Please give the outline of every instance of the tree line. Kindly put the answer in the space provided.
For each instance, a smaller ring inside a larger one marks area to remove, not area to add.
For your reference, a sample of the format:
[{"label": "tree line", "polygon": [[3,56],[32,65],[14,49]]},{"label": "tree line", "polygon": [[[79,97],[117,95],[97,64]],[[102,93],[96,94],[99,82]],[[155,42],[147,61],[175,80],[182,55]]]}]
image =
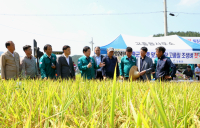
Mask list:
[{"label": "tree line", "polygon": [[[200,37],[200,33],[198,32],[186,31],[188,32],[182,32],[180,31],[176,32],[170,31],[172,32],[168,32],[168,35],[177,35],[183,37]],[[154,34],[153,37],[161,37],[165,35],[161,33],[160,33],[158,34]]]}]

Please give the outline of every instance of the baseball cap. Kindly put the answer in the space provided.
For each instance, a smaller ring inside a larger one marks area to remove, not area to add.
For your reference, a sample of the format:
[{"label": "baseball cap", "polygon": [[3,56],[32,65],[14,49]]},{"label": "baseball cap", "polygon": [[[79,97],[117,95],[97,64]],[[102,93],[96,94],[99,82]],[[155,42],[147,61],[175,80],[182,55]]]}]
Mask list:
[{"label": "baseball cap", "polygon": [[107,51],[110,51],[108,52],[113,51],[114,51],[114,48],[112,47],[108,48]]}]

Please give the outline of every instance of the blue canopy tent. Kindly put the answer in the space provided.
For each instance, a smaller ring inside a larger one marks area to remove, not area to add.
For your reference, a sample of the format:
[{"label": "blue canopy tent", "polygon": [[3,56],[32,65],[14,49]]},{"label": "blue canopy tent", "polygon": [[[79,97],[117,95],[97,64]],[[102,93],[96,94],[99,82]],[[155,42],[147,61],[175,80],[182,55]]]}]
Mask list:
[{"label": "blue canopy tent", "polygon": [[166,55],[170,57],[174,63],[199,63],[200,55],[200,44],[192,42],[191,42],[188,40],[183,38],[176,35],[161,37],[137,37],[125,35],[119,35],[115,40],[108,44],[99,48],[101,48],[101,54],[107,55],[107,48],[112,47],[120,54],[115,54],[116,56],[119,55],[124,55],[118,52],[121,50],[121,52],[125,52],[125,49],[129,46],[133,48],[133,55],[136,55],[134,56],[139,57],[140,48],[144,46],[148,48],[148,52],[147,55],[153,59],[156,57],[155,52],[156,47],[160,46],[164,46],[166,49]]},{"label": "blue canopy tent", "polygon": [[122,36],[123,35],[119,35],[115,40],[108,44],[104,46],[100,47],[101,51],[101,54],[107,54],[107,48],[112,47],[115,49],[126,49],[127,46]]}]

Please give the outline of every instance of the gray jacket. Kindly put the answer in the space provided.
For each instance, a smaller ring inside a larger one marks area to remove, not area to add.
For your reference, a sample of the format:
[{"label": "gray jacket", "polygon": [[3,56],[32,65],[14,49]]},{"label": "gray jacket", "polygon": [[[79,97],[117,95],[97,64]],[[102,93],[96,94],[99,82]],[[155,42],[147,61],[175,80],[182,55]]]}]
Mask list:
[{"label": "gray jacket", "polygon": [[[139,72],[143,71],[146,70],[146,73],[142,76],[144,80],[151,80],[151,72],[153,71],[154,67],[153,66],[153,62],[151,58],[146,56],[143,62],[143,65],[140,65],[140,56],[137,60],[137,65]],[[142,66],[142,70],[140,71],[140,66]]]},{"label": "gray jacket", "polygon": [[21,73],[23,74],[21,74],[23,78],[30,78],[28,77],[32,78],[37,77],[39,76],[38,69],[36,63],[36,58],[32,56],[31,55],[31,59],[26,56],[21,60],[20,67],[21,65]]},{"label": "gray jacket", "polygon": [[56,68],[57,72],[57,76],[63,78],[61,79],[66,78],[70,78],[75,76],[74,65],[73,67],[72,57],[69,56],[69,65],[66,59],[65,55],[61,55],[61,56],[57,58]]},{"label": "gray jacket", "polygon": [[[96,57],[96,54],[92,56],[94,59],[97,65]],[[104,56],[103,55],[99,55],[101,56],[101,63]],[[97,70],[95,68],[95,76],[97,76]],[[104,67],[99,68],[101,69],[102,72],[102,68]]]}]

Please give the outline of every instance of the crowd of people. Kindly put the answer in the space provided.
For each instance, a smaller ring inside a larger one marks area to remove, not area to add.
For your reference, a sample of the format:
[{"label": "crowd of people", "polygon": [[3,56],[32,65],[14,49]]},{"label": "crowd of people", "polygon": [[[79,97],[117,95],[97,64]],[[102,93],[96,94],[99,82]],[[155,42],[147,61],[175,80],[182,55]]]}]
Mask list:
[{"label": "crowd of people", "polygon": [[195,65],[197,64],[188,64],[187,69],[186,69],[183,71],[179,69],[179,71],[178,69],[176,73],[177,75],[177,76],[181,77],[181,78],[189,80],[193,80],[194,77],[196,77],[196,80],[199,80],[200,72],[200,64]]},{"label": "crowd of people", "polygon": [[[100,51],[100,47],[95,47],[95,55],[91,57],[91,51],[90,47],[86,46],[83,49],[83,56],[78,59],[78,69],[80,70],[82,78],[90,80],[91,79],[98,79],[100,80],[113,79],[114,74],[124,80],[129,80],[129,73],[132,66],[137,66],[140,77],[137,79],[142,81],[151,80],[151,75],[153,74],[155,79],[159,80],[166,81],[170,80],[176,77],[177,70],[175,65],[172,62],[169,57],[165,56],[166,49],[162,46],[155,48],[157,57],[154,61],[150,57],[146,56],[148,49],[147,47],[141,47],[140,52],[140,56],[138,59],[132,55],[133,51],[132,47],[127,47],[125,56],[121,58],[121,62],[119,63],[117,58],[114,54],[114,48],[111,47],[107,49],[107,56],[101,55]],[[32,50],[30,45],[23,46],[23,50],[25,53],[27,55],[20,60],[19,54],[15,50],[15,44],[11,41],[5,42],[5,47],[9,50],[2,54],[0,62],[1,68],[1,78],[4,80],[21,78],[38,79],[36,78],[49,79],[54,79],[58,78],[65,79],[75,79],[75,72],[74,67],[76,67],[73,62],[72,57],[70,57],[71,51],[70,46],[66,45],[62,47],[63,53],[59,58],[54,54],[52,54],[52,46],[49,44],[45,45],[43,49],[45,53],[39,60],[39,69],[36,63],[36,58],[32,54]],[[191,70],[191,66],[188,66],[188,69],[183,72],[187,78],[192,78],[195,72],[198,80],[200,75],[200,64],[198,64],[194,71]]]}]

